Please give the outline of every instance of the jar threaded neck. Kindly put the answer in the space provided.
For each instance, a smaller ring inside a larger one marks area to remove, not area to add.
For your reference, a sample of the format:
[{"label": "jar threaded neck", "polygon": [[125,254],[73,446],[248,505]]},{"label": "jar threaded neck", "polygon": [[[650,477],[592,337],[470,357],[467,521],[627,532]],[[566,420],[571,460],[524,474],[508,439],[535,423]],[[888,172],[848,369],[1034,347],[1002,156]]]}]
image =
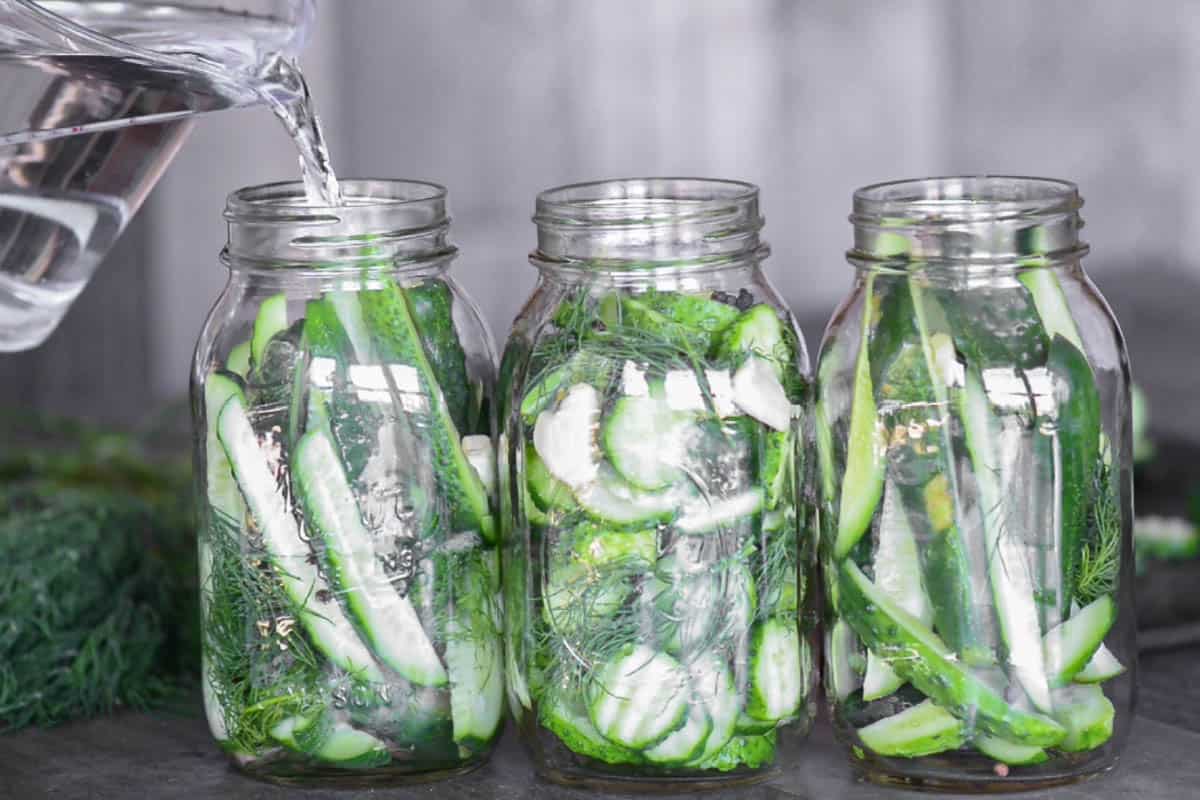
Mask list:
[{"label": "jar threaded neck", "polygon": [[853,196],[854,245],[847,253],[848,260],[859,266],[921,264],[998,266],[1044,264],[1078,259],[1087,252],[1087,245],[1078,238],[1083,222],[1078,212],[1084,203],[1074,183],[1048,178],[985,175],[941,177],[880,183],[858,189]]},{"label": "jar threaded neck", "polygon": [[674,268],[709,265],[765,258],[768,247],[758,238],[763,222],[759,209],[757,186],[745,182],[697,178],[632,178],[583,183],[554,188],[538,194],[533,220],[538,228],[538,248],[530,255],[534,265],[599,270]]},{"label": "jar threaded neck", "polygon": [[264,269],[298,268],[343,269],[359,270],[365,267],[420,268],[456,255],[457,250],[449,239],[449,220],[446,188],[436,184],[416,180],[352,179],[340,181],[344,203],[335,207],[308,204],[302,182],[296,181],[267,184],[240,189],[229,195],[224,215],[228,225],[228,240],[221,259],[231,268]]}]

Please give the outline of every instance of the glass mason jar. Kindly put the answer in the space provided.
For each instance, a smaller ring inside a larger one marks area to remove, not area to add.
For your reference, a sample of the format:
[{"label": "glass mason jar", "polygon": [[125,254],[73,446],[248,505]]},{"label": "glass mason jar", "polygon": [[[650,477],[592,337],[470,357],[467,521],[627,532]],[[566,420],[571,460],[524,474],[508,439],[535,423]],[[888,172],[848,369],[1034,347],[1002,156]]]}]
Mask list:
[{"label": "glass mason jar", "polygon": [[344,181],[345,206],[308,206],[299,182],[240,189],[227,201],[228,243],[221,256],[232,275],[200,334],[192,376],[197,485],[199,490],[204,685],[207,715],[215,738],[245,772],[279,781],[359,782],[465,771],[486,760],[502,725],[503,692],[493,437],[494,350],[477,310],[446,272],[457,251],[449,242],[445,189],[419,181]]},{"label": "glass mason jar", "polygon": [[762,225],[756,186],[717,180],[637,179],[575,185],[543,192],[537,199],[538,248],[530,258],[541,274],[532,296],[517,318],[501,367],[501,483],[509,700],[540,772],[554,781],[624,788],[753,780],[771,774],[780,733],[807,730],[813,713],[815,607],[810,600],[816,541],[800,534],[807,521],[801,477],[805,474],[804,415],[809,389],[807,354],[789,313],[759,267],[769,250],[757,235]]},{"label": "glass mason jar", "polygon": [[967,790],[1019,789],[1071,782],[1112,767],[1132,723],[1135,659],[1131,535],[1131,446],[1129,367],[1119,326],[1080,264],[1088,247],[1078,239],[1080,198],[1072,183],[1035,178],[967,177],[909,181],[866,187],[854,195],[854,288],[827,328],[818,367],[816,415],[822,562],[826,579],[826,681],[836,732],[871,779]]}]

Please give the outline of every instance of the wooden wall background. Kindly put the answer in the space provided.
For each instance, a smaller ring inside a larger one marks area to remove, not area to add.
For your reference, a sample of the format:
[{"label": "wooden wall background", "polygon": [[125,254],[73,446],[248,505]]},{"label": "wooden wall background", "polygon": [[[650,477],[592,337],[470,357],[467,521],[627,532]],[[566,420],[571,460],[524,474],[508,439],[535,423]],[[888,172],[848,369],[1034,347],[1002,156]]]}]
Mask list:
[{"label": "wooden wall background", "polygon": [[[421,2],[325,0],[304,62],[342,175],[430,178],[449,186],[461,258],[455,271],[484,309],[499,343],[535,275],[524,259],[533,242],[532,196],[543,187],[584,179],[649,174],[692,174],[743,178],[761,184],[772,256],[767,269],[800,317],[815,321],[808,344],[815,352],[820,323],[845,290],[851,275],[841,256],[851,234],[846,218],[852,188],[875,180],[961,172],[1011,172],[1069,177],[1081,184],[1093,254],[1088,264],[1101,283],[1144,271],[1170,292],[1170,279],[1197,267],[1194,226],[1200,225],[1200,8],[1192,0],[992,3],[939,0],[828,2],[685,0],[448,0]],[[222,198],[234,187],[296,175],[283,133],[264,110],[248,110],[202,118],[182,153],[58,334],[36,353],[0,357],[0,401],[131,422],[185,391],[191,350],[200,325],[225,276],[215,257],[223,241]]]}]

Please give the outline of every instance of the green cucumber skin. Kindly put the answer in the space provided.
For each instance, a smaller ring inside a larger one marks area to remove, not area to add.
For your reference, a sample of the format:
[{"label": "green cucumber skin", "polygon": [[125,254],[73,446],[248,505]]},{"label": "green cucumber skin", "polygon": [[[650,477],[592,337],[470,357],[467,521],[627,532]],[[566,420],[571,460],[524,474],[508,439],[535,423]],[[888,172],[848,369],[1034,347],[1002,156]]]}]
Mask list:
[{"label": "green cucumber skin", "polygon": [[[1061,336],[1055,336],[1050,344],[1047,368],[1056,378],[1056,392],[1066,389],[1065,403],[1060,399],[1059,418],[1056,427],[1059,444],[1059,461],[1062,479],[1061,514],[1061,556],[1062,586],[1068,590],[1073,589],[1081,544],[1085,540],[1089,509],[1092,503],[1092,479],[1099,454],[1099,439],[1101,431],[1100,402],[1094,374],[1085,354]],[[1064,591],[1059,611],[1065,613],[1070,603],[1069,591]],[[1053,453],[1046,453],[1048,442],[1040,442],[1039,457],[1053,459]]]},{"label": "green cucumber skin", "polygon": [[975,676],[946,649],[944,645],[917,621],[900,610],[893,619],[883,610],[882,595],[850,560],[841,564],[838,575],[841,614],[872,651],[887,658],[894,670],[939,705],[961,719],[974,721],[980,730],[1021,744],[1051,746],[1058,744],[1065,736],[1063,728],[1049,718],[1016,709]]},{"label": "green cucumber skin", "polygon": [[[880,755],[908,758],[922,757],[957,749],[963,745],[966,739],[962,722],[930,701],[926,700],[897,714],[857,730],[859,739],[866,748]],[[905,732],[904,726],[920,726],[925,725],[933,727]]]},{"label": "green cucumber skin", "polygon": [[495,541],[496,532],[486,490],[460,448],[461,437],[454,424],[423,347],[404,294],[398,285],[393,284],[378,290],[366,290],[358,293],[364,320],[382,362],[388,364],[408,364],[415,368],[425,396],[431,407],[423,419],[434,455],[440,492],[451,512],[453,529],[457,531],[478,530],[488,542]]},{"label": "green cucumber skin", "polygon": [[472,385],[467,366],[467,358],[453,320],[454,297],[450,286],[443,280],[431,280],[421,284],[403,289],[430,366],[445,399],[448,412],[458,432],[462,435],[489,432],[487,420],[480,420],[481,409],[472,397]]}]

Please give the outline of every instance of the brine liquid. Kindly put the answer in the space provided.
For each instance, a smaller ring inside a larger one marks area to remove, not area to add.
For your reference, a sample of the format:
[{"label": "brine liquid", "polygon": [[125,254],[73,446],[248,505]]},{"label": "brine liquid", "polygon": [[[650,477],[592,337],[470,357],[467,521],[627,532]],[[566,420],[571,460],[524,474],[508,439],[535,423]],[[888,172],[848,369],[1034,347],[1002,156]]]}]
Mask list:
[{"label": "brine liquid", "polygon": [[[174,156],[197,113],[264,103],[270,105],[296,143],[310,201],[335,205],[340,198],[304,80],[295,64],[277,55],[289,41],[290,29],[278,20],[179,7],[79,2],[44,2],[42,8],[77,25],[74,29],[9,0],[0,0],[0,84],[5,88],[5,102],[0,105],[0,352],[34,348],[50,335]],[[113,45],[114,38],[155,54],[152,58]],[[110,38],[95,39],[88,31]]]}]

